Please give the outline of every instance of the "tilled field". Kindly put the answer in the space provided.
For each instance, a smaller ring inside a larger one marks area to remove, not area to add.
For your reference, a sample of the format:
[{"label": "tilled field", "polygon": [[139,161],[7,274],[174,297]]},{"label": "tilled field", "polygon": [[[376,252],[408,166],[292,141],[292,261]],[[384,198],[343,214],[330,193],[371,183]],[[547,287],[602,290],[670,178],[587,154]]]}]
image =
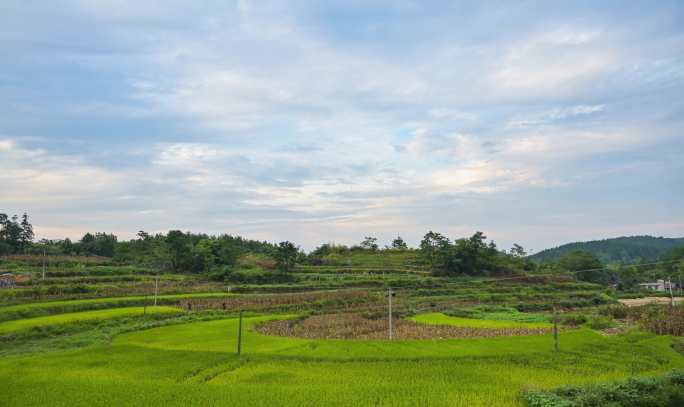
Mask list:
[{"label": "tilled field", "polygon": [[[329,314],[312,316],[305,319],[273,321],[256,326],[256,331],[268,335],[296,337],[310,339],[346,339],[375,340],[388,338],[388,319],[368,319],[356,314]],[[532,335],[549,333],[551,328],[479,328],[438,325],[428,325],[397,318],[393,320],[393,339],[440,339]]]}]

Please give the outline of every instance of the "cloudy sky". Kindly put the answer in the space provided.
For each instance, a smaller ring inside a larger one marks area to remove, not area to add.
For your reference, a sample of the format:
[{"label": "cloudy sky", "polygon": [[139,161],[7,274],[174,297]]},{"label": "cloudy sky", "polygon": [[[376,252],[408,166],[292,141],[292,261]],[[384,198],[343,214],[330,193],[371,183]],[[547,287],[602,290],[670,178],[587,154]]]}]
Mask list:
[{"label": "cloudy sky", "polygon": [[273,241],[291,239],[307,250],[322,242],[355,243],[367,235],[377,236],[383,244],[399,233],[414,245],[429,228],[457,238],[480,230],[506,248],[516,241],[535,251],[569,241],[637,234],[684,236],[684,4],[680,1],[525,2],[313,1],[139,1],[109,0],[36,2],[3,0],[0,13],[0,213],[30,212],[39,238],[80,237],[84,231],[107,231],[129,239],[140,229],[155,233],[173,228],[211,233],[229,233]]}]

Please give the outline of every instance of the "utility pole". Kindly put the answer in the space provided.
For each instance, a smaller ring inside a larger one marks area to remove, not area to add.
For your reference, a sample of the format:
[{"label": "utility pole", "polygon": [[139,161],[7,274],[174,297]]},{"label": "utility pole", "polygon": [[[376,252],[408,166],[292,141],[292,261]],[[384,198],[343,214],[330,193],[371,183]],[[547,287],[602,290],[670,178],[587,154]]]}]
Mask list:
[{"label": "utility pole", "polygon": [[44,247],[43,253],[42,272],[42,280],[45,280],[46,274],[46,248]]},{"label": "utility pole", "polygon": [[240,310],[239,313],[238,337],[237,346],[237,355],[240,356],[241,354],[242,331],[242,329],[243,310]]},{"label": "utility pole", "polygon": [[154,301],[154,305],[156,308],[157,304],[158,290],[159,277],[157,274],[155,277],[155,282]]},{"label": "utility pole", "polygon": [[672,288],[672,280],[670,276],[668,279],[668,283],[671,299],[671,306],[674,307],[675,303],[675,301]]},{"label": "utility pole", "polygon": [[389,314],[389,340],[393,340],[392,323],[392,297],[393,293],[391,288],[392,287],[388,288]]},{"label": "utility pole", "polygon": [[556,308],[554,305],[553,312],[553,326],[554,346],[554,352],[558,352],[558,336],[557,319],[557,315]]}]

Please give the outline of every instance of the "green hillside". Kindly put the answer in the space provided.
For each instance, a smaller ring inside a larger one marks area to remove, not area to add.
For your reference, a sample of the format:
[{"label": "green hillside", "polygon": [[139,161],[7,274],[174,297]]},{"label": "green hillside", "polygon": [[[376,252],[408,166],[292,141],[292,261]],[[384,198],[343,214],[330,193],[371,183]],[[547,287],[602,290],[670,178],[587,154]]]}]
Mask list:
[{"label": "green hillside", "polygon": [[530,256],[531,259],[539,261],[547,261],[556,260],[562,255],[566,253],[578,250],[587,251],[592,253],[599,257],[603,262],[632,262],[642,260],[651,261],[656,260],[668,252],[680,246],[684,245],[684,238],[668,238],[648,236],[630,236],[583,242],[570,243],[553,248],[544,250]]}]

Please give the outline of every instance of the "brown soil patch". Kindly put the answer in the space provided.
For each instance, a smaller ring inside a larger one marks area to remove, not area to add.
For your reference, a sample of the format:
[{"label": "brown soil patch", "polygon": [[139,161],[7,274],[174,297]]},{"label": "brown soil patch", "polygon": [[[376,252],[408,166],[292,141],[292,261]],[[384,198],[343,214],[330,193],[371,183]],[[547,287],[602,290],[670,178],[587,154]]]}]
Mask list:
[{"label": "brown soil patch", "polygon": [[[669,297],[642,297],[644,298],[627,299],[623,299],[617,300],[622,304],[628,307],[632,307],[645,305],[652,304],[670,304],[671,298]],[[675,303],[684,302],[684,297],[675,297]]]},{"label": "brown soil patch", "polygon": [[[368,319],[356,314],[329,314],[309,317],[303,320],[282,320],[267,322],[256,327],[257,331],[265,335],[285,336],[312,339],[342,339],[377,340],[388,339],[388,319]],[[543,334],[551,332],[551,328],[474,328],[439,325],[428,325],[402,319],[393,319],[393,339],[438,339],[510,336]]]}]

